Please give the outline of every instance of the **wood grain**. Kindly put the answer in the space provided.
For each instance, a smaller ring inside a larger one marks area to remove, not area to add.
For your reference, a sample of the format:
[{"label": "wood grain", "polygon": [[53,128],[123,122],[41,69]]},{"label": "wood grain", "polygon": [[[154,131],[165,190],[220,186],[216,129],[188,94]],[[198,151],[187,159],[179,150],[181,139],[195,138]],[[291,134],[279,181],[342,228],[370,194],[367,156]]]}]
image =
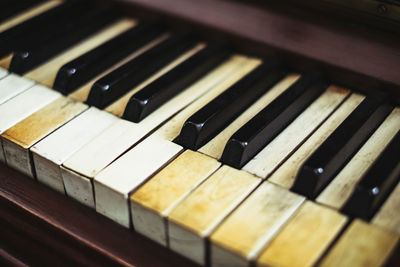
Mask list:
[{"label": "wood grain", "polygon": [[356,219],[347,229],[319,265],[324,267],[331,266],[344,266],[365,267],[382,266],[389,257],[399,240],[399,235],[397,235],[374,226],[360,220]]},{"label": "wood grain", "polygon": [[313,266],[321,256],[338,234],[347,221],[346,217],[331,209],[307,201],[270,244],[262,253],[260,257],[257,261],[257,266]]}]

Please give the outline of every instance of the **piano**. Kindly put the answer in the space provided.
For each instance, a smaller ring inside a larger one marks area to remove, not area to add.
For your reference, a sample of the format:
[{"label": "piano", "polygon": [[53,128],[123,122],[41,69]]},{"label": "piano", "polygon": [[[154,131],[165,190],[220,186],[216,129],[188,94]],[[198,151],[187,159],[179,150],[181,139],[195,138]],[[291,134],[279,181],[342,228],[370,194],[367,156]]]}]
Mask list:
[{"label": "piano", "polygon": [[0,2],[0,262],[6,266],[43,265],[206,266],[397,266],[400,261],[400,197],[400,46],[399,25],[400,3],[396,1],[291,1],[163,0],[80,1],[76,0],[22,0]]}]

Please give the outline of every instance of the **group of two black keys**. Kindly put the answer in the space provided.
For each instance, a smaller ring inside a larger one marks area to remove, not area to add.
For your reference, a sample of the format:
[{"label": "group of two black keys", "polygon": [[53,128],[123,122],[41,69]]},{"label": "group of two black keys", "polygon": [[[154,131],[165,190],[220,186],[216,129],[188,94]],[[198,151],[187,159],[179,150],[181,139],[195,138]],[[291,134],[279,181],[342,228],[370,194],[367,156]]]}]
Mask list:
[{"label": "group of two black keys", "polygon": [[[118,10],[108,5],[93,6],[92,1],[69,1],[0,34],[0,57],[14,53],[9,70],[21,74],[26,72],[119,18]],[[301,168],[292,190],[311,198],[315,198],[347,163],[391,111],[393,107],[387,103],[387,97],[379,94],[373,94],[368,96],[313,154]],[[271,141],[327,88],[328,84],[319,73],[307,73],[235,133],[227,143],[221,158],[222,162],[236,168],[242,167]],[[174,141],[189,149],[196,150],[208,142],[228,125],[258,98],[265,93],[288,73],[288,69],[277,60],[268,60],[191,116],[184,124],[178,137]],[[100,108],[104,108],[196,44],[198,39],[187,30],[173,35],[96,81],[91,89],[87,103]],[[169,99],[180,92],[229,57],[231,51],[225,44],[217,42],[207,46],[133,95],[127,105],[123,117],[134,122],[139,122]],[[67,95],[161,34],[166,30],[159,21],[152,20],[142,23],[68,63],[59,70],[53,88]],[[399,179],[399,134],[398,133],[379,158],[369,169],[357,186],[352,196],[346,204],[343,211],[351,215],[366,218],[370,218],[391,191]]]}]

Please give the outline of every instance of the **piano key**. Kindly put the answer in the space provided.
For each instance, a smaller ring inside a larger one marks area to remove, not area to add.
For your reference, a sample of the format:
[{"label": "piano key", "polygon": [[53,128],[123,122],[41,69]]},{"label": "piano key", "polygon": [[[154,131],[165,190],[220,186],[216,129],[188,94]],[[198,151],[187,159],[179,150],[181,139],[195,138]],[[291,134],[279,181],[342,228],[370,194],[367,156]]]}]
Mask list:
[{"label": "piano key", "polygon": [[142,186],[130,196],[131,217],[135,231],[140,233],[164,246],[168,245],[167,228],[167,223],[166,218],[170,212],[175,207],[191,192],[221,165],[218,161],[200,153],[189,150],[186,150],[174,160]]},{"label": "piano key", "polygon": [[8,75],[8,71],[5,69],[0,67],[0,79],[1,79]]},{"label": "piano key", "polygon": [[143,81],[149,76],[189,49],[195,45],[194,39],[190,34],[183,32],[174,35],[117,69],[107,75],[96,82],[93,86],[89,94],[87,101],[88,104],[101,108],[103,108],[110,104],[125,93],[128,90],[136,86]]},{"label": "piano key", "polygon": [[[128,194],[136,189],[161,167],[168,164],[172,160],[182,151],[182,147],[172,142],[184,121],[196,110],[203,105],[225,90],[240,79],[255,67],[259,62],[259,60],[242,58],[240,56],[235,58],[239,60],[238,69],[236,69],[229,75],[222,78],[213,85],[211,90],[176,115],[154,133],[111,164],[97,175],[94,180],[94,188],[96,204],[96,211],[110,218],[126,227],[129,227],[130,218],[129,211]],[[151,151],[160,151],[157,153],[151,153]]]},{"label": "piano key", "polygon": [[[49,10],[23,22],[5,31],[0,33],[0,59],[6,57],[11,59],[13,51],[20,46],[28,43],[32,44],[41,40],[46,40],[51,37],[56,30],[64,23],[75,19],[84,12],[87,12],[90,7],[90,2],[85,0],[81,1],[76,0],[74,1],[67,1],[50,9]],[[10,63],[8,62],[2,62],[5,63]]]},{"label": "piano key", "polygon": [[124,118],[134,122],[138,122],[148,115],[164,103],[170,98],[178,93],[193,83],[223,61],[229,56],[229,50],[226,46],[219,44],[210,44],[205,48],[201,50],[176,67],[165,74],[135,94],[130,98],[123,115]]},{"label": "piano key", "polygon": [[335,86],[330,86],[322,95],[311,104],[308,108],[268,145],[262,150],[251,160],[245,165],[242,169],[254,174],[260,177],[267,178],[275,171],[277,167],[281,164],[327,119],[348,96],[350,92],[347,90],[339,88]]},{"label": "piano key", "polygon": [[381,207],[376,213],[372,219],[371,223],[389,231],[394,232],[398,235],[400,235],[400,217],[396,211],[400,204],[400,182],[397,185],[386,201],[385,201]]},{"label": "piano key", "polygon": [[315,198],[327,185],[340,170],[344,166],[391,111],[393,109],[387,102],[387,97],[383,95],[369,95],[357,108],[325,141],[311,156],[304,164],[300,170],[293,186],[292,190],[311,198]]},{"label": "piano key", "polygon": [[35,84],[34,81],[24,78],[14,74],[9,74],[4,78],[0,80],[0,104],[4,103],[5,102],[26,90],[30,88]]},{"label": "piano key", "polygon": [[261,254],[257,261],[257,266],[313,266],[338,235],[347,222],[347,218],[335,211],[325,207],[321,206],[307,200],[294,216],[277,235]]},{"label": "piano key", "polygon": [[73,46],[69,48],[65,51],[59,55],[49,60],[32,70],[25,74],[24,77],[31,79],[46,86],[51,87],[53,86],[58,70],[66,63],[71,60],[89,51],[135,25],[136,22],[130,19],[121,19],[98,32],[89,36],[80,42]]},{"label": "piano key", "polygon": [[206,265],[206,241],[220,223],[250,194],[262,180],[246,172],[235,169],[225,165],[218,170],[191,193],[171,211],[168,217],[168,223],[169,245],[170,249],[202,265]]},{"label": "piano key", "polygon": [[332,115],[312,134],[310,138],[303,143],[298,150],[297,150],[273,173],[268,180],[285,188],[290,189],[294,183],[297,173],[306,160],[349,115],[363,100],[364,96],[352,93],[349,98],[344,101]]},{"label": "piano key", "polygon": [[312,102],[327,88],[328,84],[322,79],[322,75],[313,73],[306,74],[286,91],[261,111],[236,132],[231,137],[226,144],[221,159],[223,163],[236,168],[241,168],[256,154],[271,141],[289,124]]},{"label": "piano key", "polygon": [[148,77],[142,82],[135,87],[128,91],[121,97],[106,107],[105,110],[119,117],[122,117],[126,108],[127,104],[132,96],[133,95],[138,92],[151,83],[161,77],[169,71],[173,69],[193,55],[205,47],[203,43],[199,43],[192,48],[180,55],[175,59],[159,70],[154,74]]},{"label": "piano key", "polygon": [[[62,169],[62,175],[67,195],[91,207],[95,207],[93,193],[92,180],[99,172],[111,163],[120,155],[131,147],[170,117],[197,98],[213,88],[215,84],[224,79],[228,79],[243,62],[245,58],[237,56],[231,58],[194,84],[170,100],[139,123],[138,124],[121,120],[111,126],[82,148],[67,159],[64,163]],[[95,159],[92,155],[96,155]]]},{"label": "piano key", "polygon": [[33,156],[33,160],[35,168],[36,177],[38,181],[51,187],[59,192],[64,193],[64,187],[61,175],[60,166],[68,157],[112,124],[119,119],[108,113],[92,107],[87,110],[33,146],[30,150]]},{"label": "piano key", "polygon": [[229,89],[202,108],[187,120],[182,128],[178,138],[174,141],[186,148],[196,150],[205,144],[230,123],[254,101],[269,89],[277,82],[284,77],[286,71],[278,62],[273,61],[260,65],[251,73]]},{"label": "piano key", "polygon": [[130,228],[130,218],[128,200],[129,193],[143,183],[149,177],[154,173],[161,168],[171,159],[181,152],[182,147],[172,142],[166,140],[156,135],[152,135],[140,143],[95,176],[94,181],[94,186],[96,211],[113,220],[125,227]]},{"label": "piano key", "polygon": [[135,58],[139,55],[153,47],[160,42],[167,38],[168,34],[164,34],[145,45],[141,48],[127,56],[122,60],[105,71],[101,73],[91,80],[77,89],[73,92],[68,95],[69,97],[82,102],[86,102],[89,95],[91,89],[95,82],[104,76],[117,69],[128,62]]},{"label": "piano key", "polygon": [[332,181],[321,193],[316,199],[316,201],[339,210],[342,208],[345,203],[350,197],[356,185],[374,162],[377,159],[384,149],[400,129],[400,108],[395,108],[392,112],[379,127],[349,162]]},{"label": "piano key", "polygon": [[217,135],[197,151],[208,155],[217,159],[220,159],[225,145],[229,139],[233,134],[235,132],[252,118],[260,111],[294,83],[295,81],[299,79],[300,75],[296,74],[290,74],[282,80],[275,85],[268,91],[262,96],[244,112],[232,122],[229,126],[224,129]]},{"label": "piano key", "polygon": [[3,0],[0,4],[0,21],[3,21],[12,17],[28,9],[36,4],[40,3],[40,1],[36,0],[27,0],[11,1]]},{"label": "piano key", "polygon": [[115,9],[109,6],[102,6],[98,8],[94,8],[84,15],[60,26],[54,34],[49,34],[48,37],[33,44],[25,44],[23,45],[13,52],[13,56],[9,67],[10,71],[14,72],[18,74],[23,74],[31,70],[42,63],[82,40],[87,36],[96,32],[117,19],[118,13]]},{"label": "piano key", "polygon": [[386,147],[382,153],[364,175],[355,187],[354,190],[342,209],[342,212],[347,214],[350,216],[359,217],[368,220],[372,217],[375,212],[390,193],[400,179],[400,132],[398,129],[397,133]]},{"label": "piano key", "polygon": [[163,28],[157,21],[153,21],[149,22],[143,22],[131,29],[119,32],[119,35],[90,51],[63,65],[58,71],[53,88],[65,94],[70,93],[113,65],[155,38],[163,32]]},{"label": "piano key", "polygon": [[249,266],[259,255],[265,246],[269,243],[305,200],[305,198],[273,184],[268,182],[264,182],[224,221],[210,237],[210,243],[211,266]]},{"label": "piano key", "polygon": [[375,226],[368,224],[357,219],[358,220],[353,221],[333,247],[323,259],[319,265],[323,267],[334,266],[350,266],[354,267],[371,266],[383,266],[390,256],[394,251],[396,246],[399,242],[399,236],[387,231],[385,231]]},{"label": "piano key", "polygon": [[34,6],[27,10],[7,20],[2,22],[0,25],[0,33],[5,31],[19,24],[43,13],[61,4],[63,2],[60,0],[49,0],[51,1],[46,1],[42,3],[40,2],[39,2]]},{"label": "piano key", "polygon": [[34,174],[32,166],[33,163],[29,152],[29,148],[55,130],[78,115],[85,110],[87,106],[79,102],[64,97],[60,97],[7,130],[1,136],[7,164],[8,165],[34,179]]}]

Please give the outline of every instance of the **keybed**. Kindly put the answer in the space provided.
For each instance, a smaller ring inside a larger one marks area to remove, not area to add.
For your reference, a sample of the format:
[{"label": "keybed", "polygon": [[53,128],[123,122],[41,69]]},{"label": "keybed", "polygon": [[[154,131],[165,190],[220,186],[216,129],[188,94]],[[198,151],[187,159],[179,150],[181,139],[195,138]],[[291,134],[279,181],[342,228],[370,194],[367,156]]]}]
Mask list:
[{"label": "keybed", "polygon": [[[0,17],[0,126],[1,142],[0,161],[34,179],[88,206],[125,227],[140,233],[201,265],[222,266],[312,266],[316,264],[327,266],[348,265],[361,267],[366,260],[374,266],[385,264],[399,243],[400,229],[400,215],[395,213],[399,205],[399,156],[400,108],[392,104],[389,96],[378,94],[368,96],[328,83],[319,72],[297,73],[275,59],[261,59],[239,54],[223,42],[204,42],[188,31],[173,32],[165,28],[160,20],[145,21],[122,17],[114,6],[101,5],[97,7],[89,1],[54,1],[27,1],[4,18]],[[74,34],[65,13],[77,19],[74,24],[83,28]],[[35,39],[32,29],[42,26],[40,33]],[[11,37],[10,45],[1,42],[4,37]],[[374,196],[362,198],[368,191]]]}]

